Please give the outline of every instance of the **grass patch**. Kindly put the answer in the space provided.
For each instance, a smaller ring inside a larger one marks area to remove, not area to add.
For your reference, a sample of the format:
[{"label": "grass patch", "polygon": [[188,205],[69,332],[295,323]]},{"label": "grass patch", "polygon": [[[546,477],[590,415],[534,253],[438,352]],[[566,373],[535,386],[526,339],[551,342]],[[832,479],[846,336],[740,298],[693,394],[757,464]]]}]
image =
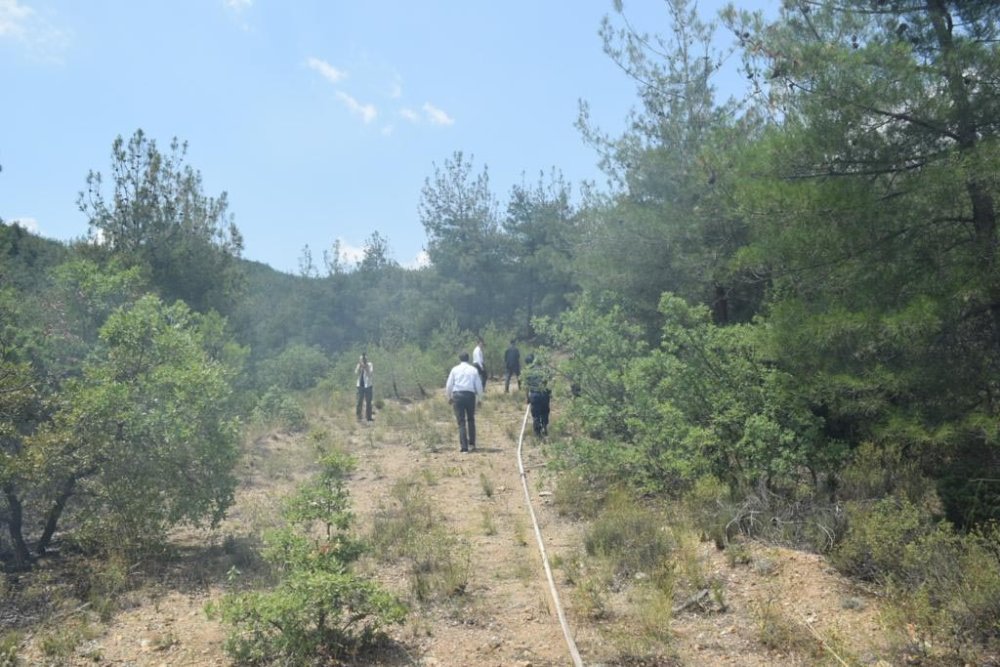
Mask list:
[{"label": "grass patch", "polygon": [[485,497],[489,499],[493,498],[495,491],[494,483],[484,472],[480,472],[479,479],[481,488]]},{"label": "grass patch", "polygon": [[385,562],[403,560],[409,563],[410,591],[418,602],[427,603],[463,594],[467,587],[471,571],[469,551],[441,522],[421,483],[412,477],[398,481],[391,489],[389,503],[381,505],[375,513],[370,539],[376,557]]}]

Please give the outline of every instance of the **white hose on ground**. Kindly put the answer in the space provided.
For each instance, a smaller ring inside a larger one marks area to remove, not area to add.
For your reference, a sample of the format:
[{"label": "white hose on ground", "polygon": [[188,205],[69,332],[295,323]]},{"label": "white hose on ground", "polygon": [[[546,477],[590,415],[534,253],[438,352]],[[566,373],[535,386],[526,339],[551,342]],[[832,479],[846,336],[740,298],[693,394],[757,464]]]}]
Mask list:
[{"label": "white hose on ground", "polygon": [[517,453],[519,470],[526,501],[545,571],[551,596],[570,654],[576,667],[585,667],[583,663],[569,628],[558,594],[545,548],[543,539],[531,501],[522,455],[524,436],[530,411],[530,406],[526,408],[518,441]]}]

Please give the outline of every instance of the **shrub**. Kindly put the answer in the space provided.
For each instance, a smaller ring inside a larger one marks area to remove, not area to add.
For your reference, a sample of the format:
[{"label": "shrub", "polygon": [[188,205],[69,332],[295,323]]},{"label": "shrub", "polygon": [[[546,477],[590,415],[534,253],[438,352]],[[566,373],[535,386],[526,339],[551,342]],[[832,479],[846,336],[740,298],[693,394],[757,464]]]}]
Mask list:
[{"label": "shrub", "polygon": [[1000,639],[1000,529],[995,525],[966,534],[956,533],[948,523],[940,523],[932,531],[902,548],[902,569],[893,587],[896,605],[904,612],[902,616],[923,629],[939,643],[947,643],[958,653],[977,643],[983,644]]},{"label": "shrub", "polygon": [[871,505],[853,503],[848,505],[848,529],[846,535],[831,555],[831,562],[842,572],[865,580],[886,583],[891,579],[900,580],[905,579],[904,551],[908,546],[933,530],[930,516],[907,500],[890,497],[878,501]]},{"label": "shrub", "polygon": [[315,385],[317,381],[328,373],[331,367],[331,361],[318,347],[292,344],[275,357],[262,361],[258,370],[258,387],[278,387],[288,390],[305,390]]},{"label": "shrub", "polygon": [[671,557],[676,545],[671,533],[666,530],[664,519],[657,513],[628,499],[626,494],[616,494],[593,524],[583,540],[587,555],[605,558],[611,563],[616,577],[631,577],[637,574],[656,575],[663,574],[671,568]]},{"label": "shrub", "polygon": [[303,486],[288,502],[283,514],[289,525],[266,536],[265,558],[280,575],[277,585],[270,591],[228,595],[209,611],[236,627],[226,641],[226,651],[240,664],[305,664],[333,659],[366,648],[375,642],[386,625],[401,622],[405,616],[405,606],[374,583],[352,573],[351,564],[362,554],[363,546],[348,533],[352,518],[344,479],[353,465],[352,459],[334,451],[320,459],[321,472],[317,479]]},{"label": "shrub", "polygon": [[294,398],[277,386],[272,386],[259,400],[254,408],[252,415],[253,421],[263,424],[271,423],[277,425],[286,430],[295,432],[304,430],[307,426],[307,419],[304,409]]}]

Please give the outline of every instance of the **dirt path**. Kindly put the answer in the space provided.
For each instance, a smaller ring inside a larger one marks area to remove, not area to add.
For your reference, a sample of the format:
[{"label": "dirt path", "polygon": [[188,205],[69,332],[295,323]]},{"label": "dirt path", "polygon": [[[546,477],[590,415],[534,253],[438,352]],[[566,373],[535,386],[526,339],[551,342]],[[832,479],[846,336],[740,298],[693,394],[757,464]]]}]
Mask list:
[{"label": "dirt path", "polygon": [[[356,424],[347,399],[311,408],[314,427],[354,455],[358,464],[349,484],[357,531],[376,538],[373,527],[416,497],[435,525],[423,546],[438,559],[449,559],[457,591],[422,590],[419,565],[410,557],[389,561],[373,558],[362,565],[366,571],[412,606],[406,625],[391,630],[396,649],[382,658],[369,658],[357,665],[444,667],[547,667],[573,664],[553,606],[517,466],[517,441],[525,409],[519,396],[502,394],[494,384],[478,414],[478,451],[460,455],[450,409],[440,396],[410,405],[389,403],[377,412],[374,424]],[[630,610],[633,591],[626,585],[599,615],[586,603],[577,574],[582,570],[584,525],[559,516],[552,505],[553,479],[545,470],[546,446],[529,435],[524,446],[527,485],[573,636],[587,667],[834,665],[886,665],[877,601],[838,577],[818,556],[753,546],[748,564],[734,566],[708,542],[697,546],[698,565],[717,586],[727,610],[665,612],[661,619],[643,619],[644,625],[664,623],[658,645],[639,644]],[[26,664],[151,666],[170,665],[229,665],[221,646],[227,629],[204,616],[204,604],[223,595],[234,572],[252,563],[251,539],[274,521],[281,498],[312,472],[314,455],[307,435],[291,436],[260,436],[245,464],[243,484],[229,518],[219,531],[179,536],[184,556],[159,579],[131,595],[131,602],[106,622],[91,622],[92,633],[69,656],[47,656],[40,636],[29,642]]]},{"label": "dirt path", "polygon": [[[566,640],[554,614],[535,535],[527,509],[517,461],[517,437],[524,411],[519,397],[491,392],[477,413],[477,450],[464,455],[458,451],[457,432],[444,405],[433,412],[433,431],[418,428],[386,442],[377,436],[383,422],[407,421],[382,413],[374,428],[376,444],[358,451],[359,467],[351,482],[352,497],[361,522],[368,525],[400,479],[412,479],[423,485],[448,534],[456,537],[458,549],[468,556],[468,584],[461,596],[444,604],[418,609],[400,638],[413,645],[413,658],[423,665],[531,665],[535,667],[569,664]],[[526,474],[549,554],[566,553],[578,544],[577,527],[557,522],[546,502],[549,493],[541,467],[540,443],[530,437],[524,449]],[[367,431],[357,437],[366,440]]]}]

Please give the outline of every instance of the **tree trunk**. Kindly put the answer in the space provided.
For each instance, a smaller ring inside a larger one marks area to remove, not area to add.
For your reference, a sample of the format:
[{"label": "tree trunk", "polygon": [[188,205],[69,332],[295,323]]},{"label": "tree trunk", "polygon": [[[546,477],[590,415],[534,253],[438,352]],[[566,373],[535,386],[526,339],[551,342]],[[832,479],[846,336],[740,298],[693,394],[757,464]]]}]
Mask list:
[{"label": "tree trunk", "polygon": [[37,551],[40,555],[44,554],[51,541],[62,513],[68,500],[72,495],[75,488],[75,484],[78,478],[75,476],[70,476],[64,483],[53,505],[48,514],[42,534],[38,541],[37,547]]},{"label": "tree trunk", "polygon": [[14,567],[19,570],[26,569],[30,566],[32,559],[31,555],[23,536],[23,507],[12,487],[6,486],[2,491],[7,502],[9,511],[8,528],[12,543],[14,547]]},{"label": "tree trunk", "polygon": [[[972,153],[980,143],[979,132],[961,65],[960,56],[956,51],[952,32],[953,21],[944,0],[929,0],[927,7],[941,53],[941,61],[950,96],[953,103],[955,129],[961,153]],[[994,344],[1000,345],[1000,286],[996,278],[997,226],[995,202],[988,185],[975,174],[969,176],[965,184],[970,204],[973,230],[980,267],[987,279],[987,297],[992,318]]]}]

